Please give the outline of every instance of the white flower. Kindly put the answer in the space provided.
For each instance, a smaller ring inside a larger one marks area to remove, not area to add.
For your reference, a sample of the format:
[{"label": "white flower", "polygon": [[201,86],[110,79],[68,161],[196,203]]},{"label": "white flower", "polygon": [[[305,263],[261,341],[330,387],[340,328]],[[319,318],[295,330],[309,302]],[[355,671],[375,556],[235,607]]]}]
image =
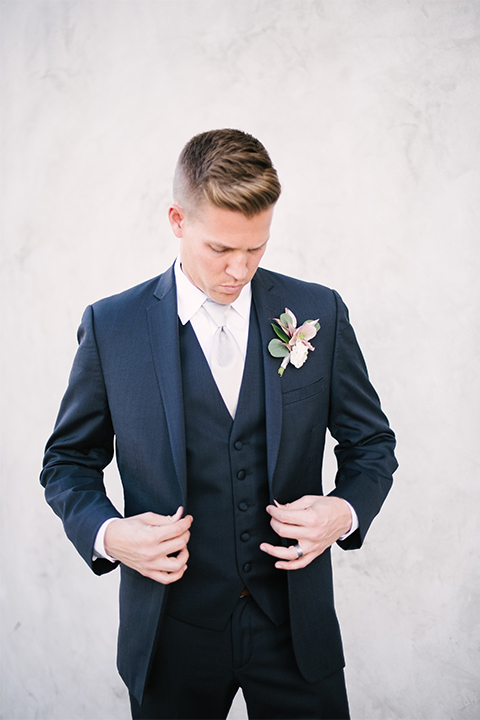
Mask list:
[{"label": "white flower", "polygon": [[307,358],[308,353],[308,349],[306,345],[301,341],[297,341],[293,347],[290,354],[290,361],[296,368],[300,368],[305,362]]}]

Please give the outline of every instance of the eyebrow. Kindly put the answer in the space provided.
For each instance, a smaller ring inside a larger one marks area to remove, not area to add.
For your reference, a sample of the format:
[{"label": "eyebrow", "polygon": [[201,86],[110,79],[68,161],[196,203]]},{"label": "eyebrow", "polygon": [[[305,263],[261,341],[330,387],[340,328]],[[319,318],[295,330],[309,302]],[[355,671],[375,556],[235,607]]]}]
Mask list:
[{"label": "eyebrow", "polygon": [[[211,241],[208,243],[213,249],[218,250],[233,250],[238,249],[232,247],[223,245],[214,241]],[[248,251],[255,251],[260,249],[264,247],[267,243],[270,238],[268,237],[264,242],[257,246],[252,248],[249,248]]]}]

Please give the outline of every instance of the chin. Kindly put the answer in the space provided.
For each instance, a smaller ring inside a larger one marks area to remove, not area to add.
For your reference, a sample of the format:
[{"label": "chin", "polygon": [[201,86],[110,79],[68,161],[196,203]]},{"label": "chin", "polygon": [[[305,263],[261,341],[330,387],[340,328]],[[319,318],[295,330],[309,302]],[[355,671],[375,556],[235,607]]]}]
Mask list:
[{"label": "chin", "polygon": [[239,290],[231,291],[221,291],[223,292],[218,291],[215,293],[218,298],[222,299],[217,301],[225,303],[223,304],[228,304],[236,300],[239,296],[241,292],[242,288],[237,289]]}]

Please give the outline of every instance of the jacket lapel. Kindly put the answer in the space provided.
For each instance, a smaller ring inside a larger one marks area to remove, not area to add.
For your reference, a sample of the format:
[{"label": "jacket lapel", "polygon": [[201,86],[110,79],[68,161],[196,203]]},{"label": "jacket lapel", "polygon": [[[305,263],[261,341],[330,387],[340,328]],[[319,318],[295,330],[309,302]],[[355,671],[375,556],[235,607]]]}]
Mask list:
[{"label": "jacket lapel", "polygon": [[186,455],[184,412],[180,356],[176,291],[173,266],[161,276],[154,293],[156,302],[147,308],[147,319],[151,346],[156,374],[163,402],[175,469],[185,503],[187,486]]},{"label": "jacket lapel", "polygon": [[273,318],[277,316],[281,307],[282,298],[274,292],[274,284],[268,276],[259,269],[252,280],[252,295],[259,323],[262,346],[265,382],[266,431],[267,443],[267,463],[270,492],[273,498],[272,483],[279,450],[282,425],[282,400],[280,380],[278,373],[278,363],[274,362],[268,351],[268,344],[274,336],[271,326]]}]

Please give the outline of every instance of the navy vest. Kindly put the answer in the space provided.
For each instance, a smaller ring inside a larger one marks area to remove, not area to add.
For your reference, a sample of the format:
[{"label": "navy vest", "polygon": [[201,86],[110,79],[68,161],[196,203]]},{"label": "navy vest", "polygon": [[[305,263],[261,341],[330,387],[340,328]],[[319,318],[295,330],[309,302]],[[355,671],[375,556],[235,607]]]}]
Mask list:
[{"label": "navy vest", "polygon": [[269,501],[266,454],[265,406],[262,347],[256,314],[252,301],[246,362],[235,419],[230,416],[190,323],[179,326],[187,453],[187,512],[193,515],[190,542],[188,567],[183,577],[168,588],[167,614],[197,626],[219,630],[224,628],[238,600],[245,585],[259,606],[275,624],[280,625],[288,616],[287,581],[286,572],[274,568],[274,559],[258,549],[262,541],[280,545],[280,539],[271,529],[265,508]]}]

